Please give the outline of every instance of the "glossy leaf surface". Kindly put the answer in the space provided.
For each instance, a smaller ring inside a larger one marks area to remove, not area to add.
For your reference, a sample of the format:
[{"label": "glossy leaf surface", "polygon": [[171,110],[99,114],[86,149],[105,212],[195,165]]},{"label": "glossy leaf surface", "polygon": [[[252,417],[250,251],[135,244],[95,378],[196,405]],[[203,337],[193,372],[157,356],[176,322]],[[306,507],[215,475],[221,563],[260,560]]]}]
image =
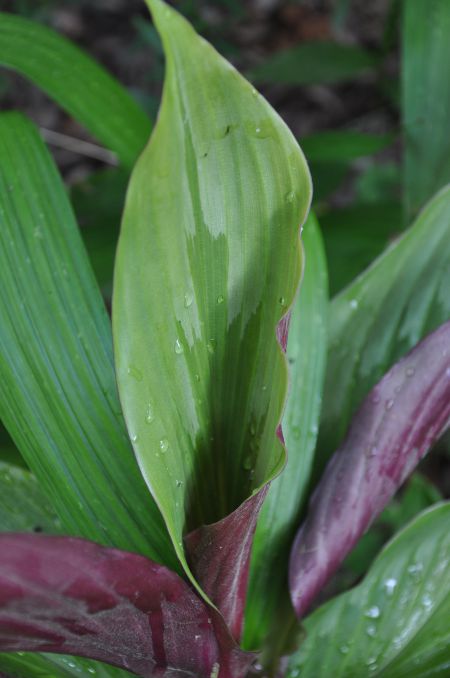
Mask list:
[{"label": "glossy leaf surface", "polygon": [[60,522],[42,491],[36,479],[29,471],[4,462],[0,462],[0,532],[14,532],[25,531],[44,532],[50,534],[60,531]]},{"label": "glossy leaf surface", "polygon": [[145,678],[162,677],[173,671],[185,676],[232,678],[240,678],[253,659],[235,646],[220,616],[206,605],[178,575],[144,557],[114,549],[106,549],[94,543],[72,538],[13,534],[0,536],[0,651],[35,651],[74,654],[106,662],[131,671]]},{"label": "glossy leaf surface", "polygon": [[429,0],[425,2],[404,2],[403,7],[402,99],[404,134],[404,190],[405,212],[408,219],[412,218],[435,193],[450,181],[450,140],[448,132],[448,122],[450,114],[450,80],[448,76],[448,65],[450,57],[450,43],[448,39],[450,31],[450,5],[447,0]]},{"label": "glossy leaf surface", "polygon": [[343,82],[373,70],[377,64],[377,58],[362,48],[329,42],[316,41],[316,42],[303,43],[298,46],[275,53],[251,72],[251,78],[256,82],[276,82],[294,85],[308,85]]},{"label": "glossy leaf surface", "polygon": [[113,366],[110,323],[84,249],[61,179],[47,150],[32,125],[19,114],[0,115],[0,273],[3,292],[0,299],[0,322],[2,337],[0,352],[0,417],[61,518],[63,531],[93,539],[99,542],[137,551],[168,563],[176,561],[161,517],[140,475],[126,432],[117,395]]},{"label": "glossy leaf surface", "polygon": [[287,565],[290,547],[297,527],[311,468],[318,428],[327,344],[326,321],[328,308],[326,263],[319,227],[314,217],[310,216],[306,222],[302,237],[305,253],[305,270],[301,288],[292,313],[287,351],[290,371],[290,389],[282,426],[288,454],[287,465],[279,477],[272,482],[258,521],[253,550],[249,589],[245,619],[245,643],[247,647],[260,647],[270,624],[280,625],[275,613],[287,588]]},{"label": "glossy leaf surface", "polygon": [[0,653],[0,669],[4,670],[9,678],[79,678],[83,676],[97,678],[130,678],[133,674],[129,672],[104,663],[68,655],[29,653],[19,652],[21,653]]},{"label": "glossy leaf surface", "polygon": [[355,416],[346,439],[330,461],[312,497],[306,520],[297,535],[292,549],[289,574],[292,599],[299,618],[303,616],[315,598],[371,523],[376,518],[432,445],[450,424],[450,320],[432,333],[392,368],[372,390]]},{"label": "glossy leaf surface", "polygon": [[113,303],[113,326],[119,391],[127,425],[143,475],[164,516],[180,559],[184,562],[183,533],[224,518],[280,471],[285,461],[285,449],[276,436],[287,389],[287,363],[276,338],[276,328],[292,303],[301,275],[299,228],[310,203],[310,181],[304,158],[294,138],[266,101],[177,14],[161,1],[149,1],[168,58],[163,100],[155,131],[131,178],[118,250]]},{"label": "glossy leaf surface", "polygon": [[52,30],[27,19],[8,13],[0,13],[0,65],[16,70],[31,80],[85,127],[110,150],[114,151],[126,166],[131,167],[148,139],[151,126],[150,121],[145,113],[122,86],[99,65],[84,52]]},{"label": "glossy leaf surface", "polygon": [[392,678],[422,678],[448,675],[450,632],[448,621],[450,617],[450,503],[438,505],[422,514],[389,543],[377,559],[360,585],[326,604],[305,620],[306,639],[298,652],[291,658],[286,678],[327,678],[331,675],[341,678],[359,678],[363,676],[381,676]]},{"label": "glossy leaf surface", "polygon": [[316,477],[318,477],[326,462],[342,440],[354,411],[370,389],[393,364],[422,338],[450,317],[450,189],[446,187],[427,205],[410,229],[349,286],[334,299],[331,305],[329,327],[329,346],[323,410],[316,463]]}]

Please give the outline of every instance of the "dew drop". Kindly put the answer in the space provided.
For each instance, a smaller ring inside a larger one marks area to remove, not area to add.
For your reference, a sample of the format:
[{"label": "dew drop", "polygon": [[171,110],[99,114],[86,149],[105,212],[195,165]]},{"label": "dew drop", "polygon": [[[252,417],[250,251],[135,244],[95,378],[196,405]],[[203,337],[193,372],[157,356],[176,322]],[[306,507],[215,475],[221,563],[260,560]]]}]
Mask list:
[{"label": "dew drop", "polygon": [[162,438],[159,442],[159,447],[162,453],[167,451],[169,447],[169,443],[167,439],[166,438]]},{"label": "dew drop", "polygon": [[359,304],[357,299],[352,299],[351,301],[350,299],[349,305],[351,309],[355,310],[357,309]]},{"label": "dew drop", "polygon": [[256,89],[254,88],[252,88],[252,95],[255,97],[257,97],[258,93]]},{"label": "dew drop", "polygon": [[175,342],[174,347],[175,353],[179,355],[183,353],[184,352],[184,348],[178,338]]},{"label": "dew drop", "polygon": [[427,594],[426,594],[422,597],[421,602],[422,606],[427,610],[430,610],[433,605],[433,601],[431,597]]},{"label": "dew drop", "polygon": [[224,301],[224,297],[223,295],[219,295],[217,298],[217,304],[221,305]]},{"label": "dew drop", "polygon": [[394,400],[392,399],[388,399],[385,404],[385,410],[387,411],[391,410],[394,404]]},{"label": "dew drop", "polygon": [[131,441],[133,442],[137,442],[138,440],[138,436],[137,434],[133,434],[131,437]]},{"label": "dew drop", "polygon": [[210,678],[218,678],[220,669],[220,664],[216,662],[213,665],[210,675]]},{"label": "dew drop", "polygon": [[341,645],[339,649],[340,653],[344,655],[349,653],[349,646],[347,645]]},{"label": "dew drop", "polygon": [[414,376],[415,372],[415,368],[413,367],[408,367],[406,371],[406,375],[407,377],[411,377]]},{"label": "dew drop", "polygon": [[183,485],[183,481],[181,480],[176,480],[176,486],[177,488],[181,488]]},{"label": "dew drop", "polygon": [[420,581],[422,575],[423,567],[422,563],[417,562],[410,565],[407,569],[408,574],[416,581]]},{"label": "dew drop", "polygon": [[379,617],[380,615],[380,610],[378,606],[373,606],[366,611],[365,616],[369,618],[375,619]]},{"label": "dew drop", "polygon": [[190,292],[186,292],[184,296],[184,304],[185,308],[188,308],[192,305],[193,301],[193,296]]},{"label": "dew drop", "polygon": [[194,377],[197,382],[200,382],[200,376],[199,374],[195,374],[195,377]]},{"label": "dew drop", "polygon": [[246,456],[243,461],[243,466],[244,470],[250,471],[252,468],[252,459],[250,456]]},{"label": "dew drop", "polygon": [[278,301],[280,302],[278,303],[283,307],[287,306],[286,305],[286,301],[284,297],[282,296],[281,296]]},{"label": "dew drop", "polygon": [[145,420],[147,424],[151,424],[154,420],[155,418],[153,408],[151,404],[148,404],[146,412]]},{"label": "dew drop", "polygon": [[214,354],[216,347],[216,340],[214,339],[209,339],[206,345],[207,347],[207,349],[210,354]]},{"label": "dew drop", "polygon": [[92,667],[88,667],[88,669],[87,669],[90,674],[95,674],[97,670]]},{"label": "dew drop", "polygon": [[387,595],[391,597],[394,593],[398,582],[395,578],[388,578],[384,583],[383,585]]},{"label": "dew drop", "polygon": [[377,630],[375,626],[374,625],[370,625],[366,627],[366,634],[370,637],[375,637]]},{"label": "dew drop", "polygon": [[140,370],[135,367],[131,365],[130,365],[127,370],[127,374],[137,381],[142,381],[142,374]]},{"label": "dew drop", "polygon": [[266,391],[267,389],[267,385],[262,385],[262,388],[261,386],[262,391]]},{"label": "dew drop", "polygon": [[295,191],[291,190],[292,191],[287,192],[285,196],[285,200],[288,204],[292,204],[294,202],[295,198]]}]

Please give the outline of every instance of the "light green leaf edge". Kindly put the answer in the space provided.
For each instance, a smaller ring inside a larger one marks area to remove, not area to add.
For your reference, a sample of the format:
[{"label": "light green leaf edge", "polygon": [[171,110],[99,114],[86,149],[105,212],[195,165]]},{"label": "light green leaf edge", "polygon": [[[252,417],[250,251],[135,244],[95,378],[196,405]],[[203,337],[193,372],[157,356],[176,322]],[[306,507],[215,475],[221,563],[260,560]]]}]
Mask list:
[{"label": "light green leaf edge", "polygon": [[329,458],[343,438],[353,413],[370,389],[395,362],[429,333],[450,318],[450,187],[446,187],[431,200],[408,231],[385,251],[378,259],[349,286],[333,299],[330,308],[328,358],[321,425],[315,466],[316,479]]},{"label": "light green leaf edge", "polygon": [[80,678],[80,675],[84,678],[129,678],[133,675],[127,671],[100,662],[67,655],[32,653],[0,653],[0,671],[6,671],[9,678]]},{"label": "light green leaf edge", "polygon": [[324,605],[304,621],[306,638],[298,651],[290,660],[287,678],[328,678],[331,674],[337,678],[359,678],[363,676],[383,676],[387,678],[424,678],[428,676],[447,676],[450,663],[450,551],[450,502],[436,505],[422,513],[388,544],[375,561],[361,584]]},{"label": "light green leaf edge", "polygon": [[287,362],[275,338],[277,324],[292,304],[301,274],[299,227],[310,205],[310,178],[303,155],[288,129],[267,103],[180,15],[159,0],[148,0],[156,26],[162,36],[167,62],[162,106],[151,141],[138,162],[131,179],[117,255],[113,301],[113,329],[118,384],[123,410],[140,468],[165,519],[180,560],[189,574],[182,543],[184,533],[197,526],[223,518],[280,471],[285,461],[285,449],[275,436],[287,392]]},{"label": "light green leaf edge", "polygon": [[0,13],[0,65],[16,70],[29,79],[45,92],[86,128],[97,139],[116,154],[124,165],[131,168],[148,139],[151,128],[151,122],[146,114],[120,83],[83,51],[54,31],[35,22],[9,13]]},{"label": "light green leaf edge", "polygon": [[286,467],[278,478],[273,481],[259,517],[253,546],[249,588],[245,614],[244,647],[256,648],[261,646],[271,624],[279,629],[286,619],[277,619],[275,613],[287,591],[287,567],[290,547],[297,528],[313,461],[320,415],[327,346],[328,287],[326,260],[319,226],[314,216],[310,215],[305,225],[302,239],[305,252],[305,269],[301,289],[294,306],[290,326],[287,353],[290,370],[290,388],[282,425],[288,456]]},{"label": "light green leaf edge", "polygon": [[405,216],[410,220],[435,193],[450,181],[450,136],[448,131],[450,114],[450,80],[448,76],[448,65],[450,58],[450,3],[446,0],[427,0],[427,2],[403,2],[402,41],[402,107],[404,138],[403,171]]},{"label": "light green leaf edge", "polygon": [[64,531],[108,545],[141,553],[176,568],[176,560],[161,517],[140,475],[127,435],[118,400],[113,366],[110,322],[83,246],[63,184],[51,157],[33,125],[16,112],[0,115],[0,270],[2,285],[0,300],[0,323],[2,338],[0,349],[0,417],[60,517]]}]

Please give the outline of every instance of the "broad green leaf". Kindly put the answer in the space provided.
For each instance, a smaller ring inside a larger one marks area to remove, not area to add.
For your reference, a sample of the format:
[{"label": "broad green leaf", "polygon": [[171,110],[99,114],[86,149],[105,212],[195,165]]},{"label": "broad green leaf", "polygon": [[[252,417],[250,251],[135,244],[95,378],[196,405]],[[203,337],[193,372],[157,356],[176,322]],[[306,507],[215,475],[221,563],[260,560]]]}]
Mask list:
[{"label": "broad green leaf", "polygon": [[304,137],[301,140],[302,149],[309,162],[335,162],[350,161],[365,156],[371,155],[376,153],[390,145],[394,138],[392,134],[382,134],[378,135],[362,133],[353,131],[340,130],[338,131],[328,131],[315,133]]},{"label": "broad green leaf", "polygon": [[32,81],[58,103],[71,115],[88,129],[91,134],[116,154],[125,166],[131,167],[148,139],[151,123],[147,116],[124,88],[97,63],[76,46],[50,29],[24,18],[8,13],[0,13],[0,65],[16,70]]},{"label": "broad green leaf", "polygon": [[327,678],[331,675],[344,678],[360,678],[364,676],[382,676],[386,678],[421,678],[447,675],[450,659],[450,630],[448,622],[450,615],[450,503],[442,503],[424,512],[388,544],[377,559],[360,585],[326,604],[305,620],[306,639],[298,651],[290,660],[287,678]]},{"label": "broad green leaf", "polygon": [[378,63],[378,58],[362,48],[329,42],[316,41],[316,42],[303,43],[295,47],[277,52],[262,63],[250,73],[250,78],[256,82],[272,82],[296,85],[327,84],[347,81],[375,69]]},{"label": "broad green leaf", "polygon": [[404,191],[405,213],[408,220],[412,218],[433,195],[438,190],[450,181],[450,137],[448,131],[448,123],[450,115],[450,80],[448,76],[448,65],[450,58],[450,3],[446,0],[429,0],[425,2],[403,2],[402,100],[404,133]]},{"label": "broad green leaf", "polygon": [[96,661],[65,655],[30,653],[18,652],[20,653],[0,653],[0,670],[4,670],[9,678],[80,678],[80,676],[87,678],[128,678],[133,675],[127,671]]},{"label": "broad green leaf", "polygon": [[128,440],[118,401],[113,367],[110,324],[81,240],[65,190],[52,159],[33,126],[18,113],[0,115],[0,272],[2,283],[0,306],[1,347],[0,352],[0,413],[1,419],[59,515],[64,531],[96,540],[101,543],[140,552],[156,559],[173,562],[173,553],[160,515],[141,477]]},{"label": "broad green leaf", "polygon": [[49,534],[59,532],[61,528],[60,522],[43,493],[35,477],[28,471],[7,463],[0,462],[0,532],[18,532],[25,531],[44,532]]},{"label": "broad green leaf", "polygon": [[245,616],[245,631],[244,640],[246,647],[260,647],[271,623],[279,629],[285,620],[276,616],[283,595],[287,590],[287,566],[290,546],[298,524],[311,469],[318,428],[326,353],[326,322],[328,307],[326,262],[320,232],[315,218],[311,216],[306,223],[303,234],[305,254],[305,272],[300,292],[295,304],[291,320],[287,352],[290,368],[290,390],[282,426],[288,454],[287,464],[281,475],[273,481],[259,518],[253,548],[249,590]]},{"label": "broad green leaf", "polygon": [[374,259],[379,256],[388,244],[399,232],[402,227],[402,210],[400,202],[378,202],[374,204],[364,203],[356,203],[349,207],[336,210],[332,209],[321,214],[320,221],[324,240],[329,272],[330,288],[330,293],[332,297],[353,281],[355,277],[371,264]]},{"label": "broad green leaf", "polygon": [[336,297],[331,304],[328,360],[318,454],[316,458],[316,478],[343,437],[351,417],[358,405],[370,389],[393,364],[423,337],[450,317],[450,188],[445,188],[427,205],[411,228],[348,287]]},{"label": "broad green leaf", "polygon": [[275,435],[287,392],[287,362],[276,339],[277,326],[293,302],[301,272],[299,229],[310,203],[310,180],[305,160],[293,136],[265,100],[174,11],[159,0],[148,1],[163,41],[167,67],[162,106],[151,141],[137,164],[130,183],[116,261],[113,324],[118,385],[128,429],[143,474],[164,517],[179,556],[187,569],[181,542],[184,532],[227,516],[279,472],[285,461],[285,449]]}]

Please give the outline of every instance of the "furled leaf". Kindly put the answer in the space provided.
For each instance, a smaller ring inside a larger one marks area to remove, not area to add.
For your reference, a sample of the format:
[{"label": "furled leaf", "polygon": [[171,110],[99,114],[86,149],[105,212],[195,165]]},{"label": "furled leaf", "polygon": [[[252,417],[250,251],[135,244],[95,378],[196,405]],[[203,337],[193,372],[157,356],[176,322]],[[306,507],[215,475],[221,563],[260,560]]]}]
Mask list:
[{"label": "furled leaf", "polygon": [[405,212],[408,219],[412,218],[432,195],[450,181],[450,138],[448,132],[448,122],[450,114],[450,80],[448,76],[448,65],[450,57],[450,44],[448,37],[450,30],[450,5],[448,0],[428,0],[428,2],[403,2],[403,28],[402,95],[404,135],[404,190]]},{"label": "furled leaf", "polygon": [[[129,188],[116,261],[113,321],[116,363],[120,396],[130,436],[145,479],[162,512],[178,554],[188,572],[182,545],[182,535],[204,525],[222,520],[263,487],[284,465],[286,451],[276,435],[287,390],[287,362],[276,339],[277,326],[293,302],[302,269],[298,230],[310,203],[310,180],[303,155],[288,129],[267,103],[180,15],[158,0],[148,2],[164,44],[167,66],[162,106],[151,142],[137,163]],[[223,547],[223,563],[232,562],[237,577],[244,560],[239,541],[230,539],[225,521],[218,539],[241,555],[231,560]],[[237,609],[227,601],[214,599],[221,609]],[[240,621],[226,618],[233,629]],[[219,553],[213,562],[219,567]]]},{"label": "furled leaf", "polygon": [[68,655],[29,653],[19,652],[21,653],[0,653],[0,669],[6,670],[8,678],[79,678],[83,675],[87,678],[129,678],[133,675],[129,672],[104,663]]},{"label": "furled leaf", "polygon": [[290,586],[293,603],[299,617],[303,616],[317,595],[371,523],[379,514],[434,442],[450,425],[450,320],[433,332],[390,370],[369,394],[354,418],[346,440],[332,458],[311,499],[307,519],[298,533],[292,549],[290,565]]},{"label": "furled leaf", "polygon": [[245,634],[244,639],[246,647],[260,647],[270,625],[274,624],[280,633],[280,627],[285,621],[286,613],[280,618],[276,615],[283,594],[287,592],[287,566],[289,551],[298,523],[311,468],[318,428],[326,352],[326,318],[328,309],[326,264],[320,232],[315,218],[310,216],[304,228],[303,241],[305,252],[305,272],[301,288],[293,310],[287,351],[290,367],[290,391],[283,419],[283,430],[288,453],[287,466],[279,477],[273,481],[259,518],[253,548],[249,590],[245,618]]},{"label": "furled leaf", "polygon": [[45,497],[35,477],[28,471],[7,463],[0,462],[0,532],[7,532],[29,531],[51,533],[60,531],[60,522]]},{"label": "furled leaf", "polygon": [[128,440],[118,401],[113,367],[110,324],[81,240],[62,182],[47,150],[32,125],[17,113],[0,115],[0,272],[2,284],[0,299],[0,324],[2,335],[0,350],[0,417],[61,518],[63,531],[111,545],[137,551],[169,564],[176,561],[160,515],[141,477]]},{"label": "furled leaf", "polygon": [[0,13],[0,65],[16,70],[31,80],[88,129],[98,140],[115,153],[126,166],[131,167],[148,139],[151,126],[148,117],[122,86],[98,64],[73,44],[50,29],[21,17],[8,13]]},{"label": "furled leaf", "polygon": [[315,133],[304,137],[301,140],[302,149],[309,161],[316,162],[343,162],[350,161],[365,156],[374,154],[378,152],[391,144],[393,140],[393,134],[387,134],[377,135],[357,132],[349,130],[340,130],[336,131],[328,131]]},{"label": "furled leaf", "polygon": [[450,191],[448,187],[439,193],[425,208],[412,227],[365,272],[334,299],[331,305],[329,329],[329,347],[323,409],[318,450],[315,460],[316,479],[320,474],[326,462],[343,438],[352,415],[370,389],[392,365],[425,335],[450,318]]},{"label": "furled leaf", "polygon": [[352,590],[330,601],[305,620],[306,638],[299,650],[290,660],[287,678],[327,678],[331,675],[341,678],[359,678],[363,676],[384,676],[391,678],[422,678],[448,675],[450,634],[449,620],[450,616],[450,504],[446,502],[424,512],[396,537],[390,543],[377,559],[361,584]]},{"label": "furled leaf", "polygon": [[254,658],[238,649],[218,613],[208,607],[177,574],[143,557],[114,549],[106,549],[92,542],[72,538],[37,535],[0,535],[0,650],[13,652],[19,650],[74,654],[106,662],[131,671],[145,678],[162,677],[173,671],[182,675],[209,678],[213,675],[223,678],[240,678]]},{"label": "furled leaf", "polygon": [[296,85],[327,84],[347,81],[360,75],[374,70],[378,62],[376,57],[362,48],[329,42],[316,41],[303,43],[295,47],[278,52],[267,59],[251,72],[250,77],[256,82],[272,82]]}]

